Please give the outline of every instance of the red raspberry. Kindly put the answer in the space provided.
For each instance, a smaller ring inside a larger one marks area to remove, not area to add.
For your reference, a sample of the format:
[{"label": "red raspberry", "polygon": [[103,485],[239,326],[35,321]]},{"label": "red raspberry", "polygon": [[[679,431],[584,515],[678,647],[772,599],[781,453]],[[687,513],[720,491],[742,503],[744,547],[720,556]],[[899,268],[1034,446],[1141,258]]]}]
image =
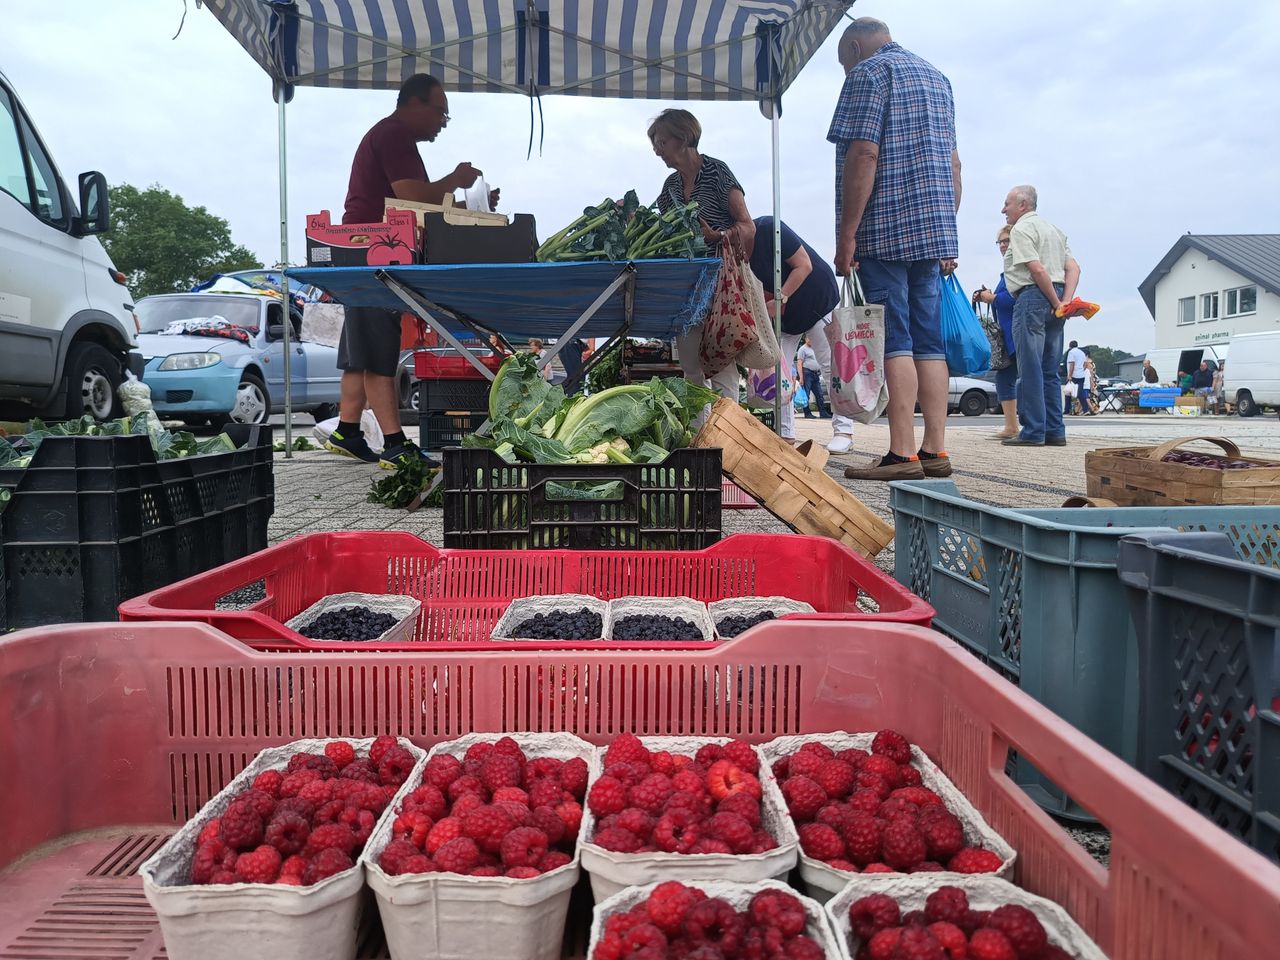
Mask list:
[{"label": "red raspberry", "polygon": [[214,873],[209,882],[211,884],[229,884],[238,882],[233,871],[224,868],[219,870]]},{"label": "red raspberry", "polygon": [[221,817],[215,817],[208,821],[200,833],[196,842],[198,846],[216,840],[221,840]]},{"label": "red raspberry", "polygon": [[708,769],[714,764],[725,757],[725,750],[724,746],[717,744],[704,744],[695,754],[694,761],[703,767]]},{"label": "red raspberry", "polygon": [[850,765],[839,759],[826,760],[812,777],[823,789],[829,798],[836,799],[843,799],[851,794],[855,781],[855,771]]},{"label": "red raspberry", "polygon": [[902,927],[894,927],[880,930],[873,935],[867,945],[869,957],[873,960],[894,960],[896,947],[903,931]]},{"label": "red raspberry", "polygon": [[637,785],[630,788],[628,795],[628,802],[632,806],[654,815],[658,814],[662,811],[667,799],[673,792],[670,779],[662,774],[655,773],[649,775]]},{"label": "red raspberry", "polygon": [[495,750],[482,763],[480,774],[481,782],[492,792],[505,787],[518,787],[522,784],[523,771],[519,760],[515,757]]},{"label": "red raspberry", "polygon": [[884,863],[877,862],[867,865],[860,871],[864,874],[880,874],[893,873],[898,872]]},{"label": "red raspberry", "polygon": [[518,827],[507,834],[500,843],[500,854],[503,863],[509,867],[535,867],[548,851],[548,837],[544,832],[533,827]]},{"label": "red raspberry", "polygon": [[893,789],[885,779],[877,773],[864,769],[857,771],[855,783],[855,795],[860,792],[871,792],[875,794],[880,802],[887,799]]},{"label": "red raspberry", "polygon": [[1013,946],[1002,933],[994,929],[984,928],[974,932],[969,943],[969,957],[973,960],[1018,960],[1018,955]]},{"label": "red raspberry", "polygon": [[316,771],[322,779],[328,779],[337,775],[337,768],[333,761],[321,754],[295,753],[289,760],[286,766],[286,774],[308,769]]},{"label": "red raspberry", "polygon": [[386,750],[377,764],[377,773],[380,784],[399,786],[406,782],[416,761],[412,753],[403,747],[396,745]]},{"label": "red raspberry", "polygon": [[386,752],[392,748],[399,746],[399,741],[395,737],[388,735],[382,735],[375,738],[368,752],[368,757],[372,764],[376,767],[381,761]]},{"label": "red raspberry", "polygon": [[813,754],[825,761],[834,757],[835,753],[833,749],[827,745],[817,740],[812,740],[806,742],[800,746],[798,752],[805,754]]},{"label": "red raspberry", "polygon": [[677,772],[672,778],[672,787],[675,792],[684,792],[698,796],[706,793],[706,785],[702,777],[692,770],[684,769]]},{"label": "red raspberry", "polygon": [[914,822],[918,821],[919,809],[916,805],[902,798],[891,798],[882,802],[876,813],[876,817],[887,822],[900,816],[906,816]]},{"label": "red raspberry", "polygon": [[279,789],[279,795],[281,799],[297,796],[302,787],[309,782],[318,781],[323,779],[317,771],[310,769],[301,769],[289,773],[284,776]]},{"label": "red raspberry", "polygon": [[958,852],[947,864],[947,869],[953,872],[969,874],[986,873],[994,873],[1001,869],[1003,862],[999,855],[979,847],[966,847]]},{"label": "red raspberry", "polygon": [[418,851],[424,850],[427,838],[434,825],[432,819],[424,813],[417,811],[406,811],[396,817],[392,827],[393,836],[409,839]]},{"label": "red raspberry", "polygon": [[474,793],[466,793],[457,799],[450,808],[450,815],[461,819],[473,811],[486,805],[482,794]]},{"label": "red raspberry", "polygon": [[873,754],[862,765],[857,774],[860,784],[863,776],[869,774],[878,774],[889,786],[891,791],[901,786],[901,775],[899,765],[885,757]]},{"label": "red raspberry", "polygon": [[836,802],[826,804],[820,809],[815,817],[813,822],[824,824],[831,827],[842,836],[844,830],[853,819],[855,813],[847,805]]},{"label": "red raspberry", "polygon": [[688,852],[692,854],[707,855],[711,854],[720,855],[730,855],[735,852],[728,843],[718,838],[702,836]]},{"label": "red raspberry", "polygon": [[532,825],[547,835],[548,841],[552,846],[559,844],[564,837],[566,830],[565,825],[553,807],[543,806],[532,811]]},{"label": "red raspberry", "polygon": [[516,804],[531,809],[529,794],[522,788],[515,786],[504,786],[495,790],[492,797],[492,802],[497,803],[503,802]]},{"label": "red raspberry", "polygon": [[649,958],[664,958],[668,955],[667,948],[667,938],[655,925],[645,922],[640,922],[633,926],[621,937],[622,955],[630,960],[649,960]]},{"label": "red raspberry", "polygon": [[467,875],[481,877],[494,877],[503,876],[502,872],[496,865],[488,864],[482,864],[467,871]]},{"label": "red raspberry", "polygon": [[316,806],[308,801],[295,797],[281,799],[277,805],[275,813],[290,812],[296,813],[310,822],[316,816]]},{"label": "red raspberry", "polygon": [[753,854],[763,853],[778,848],[778,841],[769,833],[759,829],[754,836],[752,848],[749,852]]},{"label": "red raspberry", "polygon": [[572,862],[572,858],[567,854],[558,850],[549,850],[537,866],[541,873],[547,873],[551,871],[567,865]]},{"label": "red raspberry", "polygon": [[684,792],[677,792],[672,794],[665,804],[663,812],[679,809],[687,810],[696,814],[701,817],[709,813],[712,805],[710,797],[704,794],[697,795]]},{"label": "red raspberry", "polygon": [[903,931],[895,948],[894,956],[895,960],[946,960],[943,948],[933,936],[925,929],[909,927]]},{"label": "red raspberry", "polygon": [[308,861],[302,855],[293,855],[286,858],[282,863],[278,882],[299,885]]},{"label": "red raspberry", "polygon": [[540,876],[540,870],[535,866],[517,866],[508,868],[503,876],[513,879],[531,879]]},{"label": "red raspberry", "polygon": [[754,748],[744,740],[734,740],[723,746],[724,756],[745,771],[753,775],[758,775],[760,767],[759,758]]},{"label": "red raspberry", "polygon": [[274,799],[278,799],[280,788],[284,776],[279,770],[267,770],[257,775],[252,783],[252,788],[261,791]]},{"label": "red raspberry", "polygon": [[817,860],[828,861],[844,857],[845,846],[839,834],[831,827],[824,824],[808,823],[800,826],[798,830],[801,847],[806,855]]},{"label": "red raspberry", "polygon": [[319,807],[335,798],[335,780],[316,780],[306,784],[298,791],[297,796]]},{"label": "red raspberry", "polygon": [[820,809],[827,804],[828,799],[822,788],[817,782],[806,776],[800,775],[792,777],[782,784],[782,792],[793,819],[800,823],[811,821]]},{"label": "red raspberry", "polygon": [[967,894],[960,888],[948,885],[940,887],[928,895],[925,902],[924,912],[930,921],[961,926],[969,909]]},{"label": "red raspberry", "polygon": [[508,801],[494,801],[493,806],[502,809],[512,818],[513,826],[533,826],[532,812],[527,805]]},{"label": "red raspberry", "polygon": [[436,864],[442,872],[466,873],[479,864],[480,852],[474,840],[464,836],[449,841],[439,848],[433,856]]},{"label": "red raspberry", "polygon": [[790,767],[790,756],[784,756],[774,761],[771,769],[776,779],[780,782],[788,778]]},{"label": "red raspberry", "polygon": [[310,833],[310,826],[307,819],[289,810],[283,810],[276,813],[268,822],[265,829],[265,841],[286,857],[298,853],[304,848]]},{"label": "red raspberry", "polygon": [[238,851],[254,849],[261,843],[264,835],[264,818],[256,811],[251,803],[234,799],[228,806],[221,817],[221,838],[228,848]]},{"label": "red raspberry", "polygon": [[702,835],[699,825],[700,817],[689,811],[677,809],[666,812],[654,826],[653,841],[658,848],[667,852],[689,853]]},{"label": "red raspberry", "polygon": [[637,785],[652,772],[650,767],[643,763],[637,762],[616,762],[605,767],[604,774],[618,780],[628,787]]},{"label": "red raspberry", "polygon": [[929,919],[923,910],[914,910],[903,915],[902,922],[904,926],[913,927],[923,929],[927,927],[929,923]]},{"label": "red raspberry", "polygon": [[945,870],[942,864],[936,861],[927,860],[916,864],[909,872],[913,874],[923,873],[942,872]]},{"label": "red raspberry", "polygon": [[959,819],[950,813],[946,813],[920,822],[920,830],[926,844],[929,858],[941,862],[946,862],[956,855],[964,847],[965,841],[963,827]]},{"label": "red raspberry", "polygon": [[376,784],[380,783],[376,765],[369,760],[361,758],[353,761],[341,769],[337,774],[337,778],[342,781],[352,781]]},{"label": "red raspberry", "polygon": [[559,778],[562,788],[572,794],[574,798],[580,800],[585,795],[588,777],[588,768],[585,760],[579,757],[575,757],[566,761],[559,771]]},{"label": "red raspberry", "polygon": [[435,823],[428,834],[425,846],[425,852],[433,857],[441,847],[449,841],[463,836],[461,819],[450,816]]},{"label": "red raspberry", "polygon": [[356,845],[356,837],[350,827],[341,823],[332,823],[317,826],[310,833],[303,851],[304,855],[313,858],[321,851],[327,849],[337,849],[350,857]]},{"label": "red raspberry", "polygon": [[675,881],[668,881],[655,886],[644,905],[647,916],[651,922],[667,935],[675,936],[681,932],[688,910],[706,895],[700,896],[701,892]]},{"label": "red raspberry", "polygon": [[987,923],[988,928],[999,931],[1006,937],[1020,960],[1036,960],[1047,945],[1047,935],[1041,923],[1031,910],[1023,906],[1010,904],[1001,906],[992,911]]},{"label": "red raspberry", "polygon": [[577,801],[563,801],[555,807],[556,813],[565,825],[565,838],[569,841],[575,840],[578,835],[583,814],[582,806]]},{"label": "red raspberry", "polygon": [[752,920],[760,926],[777,928],[785,938],[796,937],[803,933],[807,922],[804,906],[797,897],[779,890],[766,890],[755,894],[749,904],[748,912]]},{"label": "red raspberry", "polygon": [[636,808],[628,808],[616,816],[616,826],[631,832],[643,841],[647,841],[651,835],[655,822],[655,818],[643,810]]},{"label": "red raspberry", "polygon": [[558,779],[552,778],[544,778],[533,783],[528,789],[528,805],[532,808],[543,806],[555,806],[563,799],[571,795],[562,788]]},{"label": "red raspberry", "polygon": [[862,940],[869,940],[881,929],[900,926],[901,914],[897,901],[885,894],[871,894],[855,901],[849,908],[849,918],[852,930]]},{"label": "red raspberry", "polygon": [[968,953],[968,939],[964,932],[956,925],[946,922],[936,922],[929,925],[927,929],[943,949],[945,957],[949,960],[966,960]]},{"label": "red raspberry", "polygon": [[437,754],[429,759],[425,767],[423,777],[424,783],[428,783],[443,791],[455,780],[462,775],[462,763],[457,757],[447,754]]},{"label": "red raspberry", "polygon": [[540,757],[528,761],[526,768],[526,779],[531,782],[535,780],[546,778],[558,779],[565,761],[552,757]]},{"label": "red raspberry", "polygon": [[927,848],[924,840],[915,824],[906,818],[897,818],[889,823],[883,830],[881,835],[882,857],[885,863],[901,871],[907,871],[927,858]]},{"label": "red raspberry", "polygon": [[748,853],[753,845],[755,830],[747,820],[734,812],[719,811],[706,820],[703,827],[704,834],[725,842],[733,853]]},{"label": "red raspberry", "polygon": [[352,745],[345,741],[338,740],[327,743],[324,749],[325,754],[340,770],[356,759],[356,754]]},{"label": "red raspberry", "polygon": [[990,914],[989,911],[974,910],[971,908],[965,915],[964,920],[958,924],[971,938],[975,931],[985,926]]},{"label": "red raspberry", "polygon": [[673,776],[678,770],[676,759],[672,754],[667,751],[658,751],[650,754],[650,764],[654,772],[661,773],[668,776]]},{"label": "red raspberry", "polygon": [[235,796],[232,801],[241,801],[248,804],[265,820],[269,818],[275,810],[276,800],[269,793],[251,788]]},{"label": "red raspberry", "polygon": [[789,759],[788,777],[804,776],[813,778],[827,761],[815,753],[802,751],[795,754]]},{"label": "red raspberry", "polygon": [[706,776],[707,790],[717,802],[740,792],[758,799],[762,797],[763,789],[759,779],[741,768],[725,757],[713,763]]},{"label": "red raspberry", "polygon": [[911,765],[905,764],[899,766],[899,776],[903,787],[918,787],[922,785],[923,781],[921,772],[915,767]]},{"label": "red raspberry", "polygon": [[437,872],[437,866],[431,859],[424,854],[420,854],[407,858],[403,863],[401,869],[401,873],[406,874],[420,874]]},{"label": "red raspberry", "polygon": [[824,949],[815,941],[804,934],[790,939],[785,945],[785,960],[825,960],[827,955]]},{"label": "red raspberry", "polygon": [[463,834],[476,842],[480,849],[495,854],[499,851],[503,838],[516,827],[514,819],[505,809],[491,805],[485,807],[481,807],[467,814],[462,820]]},{"label": "red raspberry", "polygon": [[464,774],[450,783],[446,789],[446,796],[450,801],[455,802],[461,797],[467,794],[479,794],[484,797],[484,787],[478,776],[471,774]]},{"label": "red raspberry", "polygon": [[389,875],[398,875],[405,872],[404,865],[407,860],[421,854],[420,848],[414,845],[410,840],[403,838],[398,838],[390,841],[379,856],[378,865]]},{"label": "red raspberry", "polygon": [[516,758],[520,764],[522,771],[527,765],[527,758],[522,749],[511,736],[504,736],[495,742],[493,753],[505,755]]},{"label": "red raspberry", "polygon": [[643,745],[636,735],[628,733],[623,733],[614,739],[606,750],[604,757],[604,767],[621,762],[639,762],[646,766],[649,766],[649,751]]},{"label": "red raspberry", "polygon": [[612,776],[602,776],[592,784],[587,794],[587,806],[595,816],[602,817],[612,813],[619,813],[626,807],[627,797],[626,788],[622,782]]},{"label": "red raspberry", "polygon": [[193,857],[191,869],[192,882],[196,884],[205,884],[210,883],[212,877],[221,867],[222,862],[227,850],[226,846],[219,837],[198,844]]},{"label": "red raspberry", "polygon": [[694,945],[705,943],[716,948],[726,957],[738,956],[746,931],[746,921],[729,903],[718,898],[709,898],[696,903],[688,909],[683,928]]},{"label": "red raspberry", "polygon": [[873,815],[877,813],[882,800],[877,791],[872,789],[862,788],[854,791],[849,800],[848,804],[851,811],[855,813],[860,813]]},{"label": "red raspberry", "polygon": [[618,853],[633,853],[638,851],[641,845],[641,840],[634,834],[620,827],[612,827],[598,831],[594,837],[592,842],[603,849]]},{"label": "red raspberry", "polygon": [[855,748],[850,748],[839,751],[836,755],[837,758],[849,764],[856,772],[870,755],[868,751]]},{"label": "red raspberry", "polygon": [[717,813],[733,813],[743,818],[753,830],[759,829],[761,822],[761,805],[760,801],[746,793],[741,792],[727,797],[716,806]]},{"label": "red raspberry", "polygon": [[463,757],[464,769],[468,763],[473,763],[478,771],[480,763],[494,750],[494,744],[490,742],[480,741],[469,746]]},{"label": "red raspberry", "polygon": [[308,863],[302,876],[303,885],[312,885],[325,879],[352,868],[354,864],[349,856],[340,849],[331,847],[319,851]]},{"label": "red raspberry", "polygon": [[876,734],[872,741],[871,750],[872,754],[887,758],[896,764],[908,764],[912,757],[910,743],[903,735],[891,729],[883,729]]},{"label": "red raspberry", "polygon": [[234,872],[238,883],[273,883],[279,875],[282,859],[278,850],[274,846],[263,844],[254,851],[242,854],[237,859]]},{"label": "red raspberry", "polygon": [[425,814],[435,820],[444,816],[447,811],[447,803],[439,788],[431,784],[424,784],[407,794],[403,802],[403,810],[408,811],[417,811]]},{"label": "red raspberry", "polygon": [[[943,806],[943,801],[935,792],[921,786],[904,786],[893,791],[891,799],[899,798],[907,800],[919,807],[924,808],[930,806]],[[900,767],[899,772],[904,769]]]}]

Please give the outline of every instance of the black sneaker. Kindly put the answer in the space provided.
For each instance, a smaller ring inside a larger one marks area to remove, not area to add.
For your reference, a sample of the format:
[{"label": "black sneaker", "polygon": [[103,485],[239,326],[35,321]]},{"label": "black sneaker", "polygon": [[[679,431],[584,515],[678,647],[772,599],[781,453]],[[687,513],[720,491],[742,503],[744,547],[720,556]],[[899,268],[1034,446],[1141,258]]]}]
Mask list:
[{"label": "black sneaker", "polygon": [[325,444],[325,449],[336,454],[369,463],[378,463],[380,458],[369,446],[362,434],[354,437],[344,437],[338,430],[334,430]]},{"label": "black sneaker", "polygon": [[430,467],[435,468],[440,467],[440,463],[432,458],[413,441],[405,440],[402,444],[383,450],[377,461],[381,469],[394,470],[405,460],[411,458],[419,458]]}]

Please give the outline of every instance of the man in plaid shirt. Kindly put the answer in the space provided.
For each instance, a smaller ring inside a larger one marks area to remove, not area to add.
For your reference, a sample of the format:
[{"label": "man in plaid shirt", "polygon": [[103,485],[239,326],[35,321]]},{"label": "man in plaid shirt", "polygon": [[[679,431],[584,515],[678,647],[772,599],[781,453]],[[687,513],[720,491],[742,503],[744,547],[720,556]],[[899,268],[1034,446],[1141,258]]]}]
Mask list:
[{"label": "man in plaid shirt", "polygon": [[[952,469],[943,444],[948,398],[948,374],[941,328],[940,260],[958,257],[956,215],[961,189],[951,86],[945,76],[930,64],[894,43],[884,22],[862,17],[848,27],[839,44],[839,58],[847,74],[827,138],[836,145],[837,274],[846,275],[856,268],[868,301],[885,307],[885,374],[889,392],[890,451],[874,467],[847,469],[849,478],[886,480],[949,476]],[[914,439],[914,409],[918,400],[924,419],[924,436],[918,449]]]}]

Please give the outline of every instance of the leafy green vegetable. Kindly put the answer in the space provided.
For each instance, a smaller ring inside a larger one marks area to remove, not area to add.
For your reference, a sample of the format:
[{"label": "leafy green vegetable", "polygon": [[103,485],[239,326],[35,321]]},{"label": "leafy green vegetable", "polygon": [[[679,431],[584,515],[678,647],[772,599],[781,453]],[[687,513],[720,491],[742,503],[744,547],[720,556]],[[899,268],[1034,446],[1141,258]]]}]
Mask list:
[{"label": "leafy green vegetable", "polygon": [[[406,457],[401,460],[394,471],[371,482],[371,488],[366,497],[367,502],[402,509],[410,505],[428,488],[439,468],[431,468],[422,457]],[[435,490],[442,498],[443,484]],[[426,500],[426,506],[438,505]]]},{"label": "leafy green vegetable", "polygon": [[505,360],[491,385],[489,399],[489,416],[492,421],[511,420],[526,428],[538,428],[547,420],[554,416],[566,401],[562,387],[551,385],[537,368],[537,359],[530,353],[517,353]]},{"label": "leafy green vegetable", "polygon": [[635,191],[629,189],[620,202],[607,198],[597,206],[585,208],[582,216],[543,243],[535,255],[542,262],[585,260],[630,260],[664,258],[681,256],[692,258],[707,254],[698,218],[696,202],[687,203],[673,194],[672,205],[665,214],[640,204]]}]

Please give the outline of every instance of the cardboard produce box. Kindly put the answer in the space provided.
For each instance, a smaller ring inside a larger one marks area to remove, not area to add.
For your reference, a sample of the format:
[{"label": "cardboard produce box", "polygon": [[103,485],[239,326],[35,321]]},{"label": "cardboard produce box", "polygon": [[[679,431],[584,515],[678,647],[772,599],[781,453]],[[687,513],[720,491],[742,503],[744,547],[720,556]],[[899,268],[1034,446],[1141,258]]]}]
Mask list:
[{"label": "cardboard produce box", "polygon": [[387,211],[394,209],[393,204],[412,211],[420,230],[419,262],[426,264],[524,263],[533,261],[538,247],[535,221],[532,215],[516,213],[509,217],[498,213],[470,210],[454,205],[449,195],[441,205],[385,199]]},{"label": "cardboard produce box", "polygon": [[420,230],[411,211],[388,208],[384,222],[376,224],[332,224],[329,210],[308,216],[305,234],[308,266],[384,266],[417,263],[421,245]]}]

